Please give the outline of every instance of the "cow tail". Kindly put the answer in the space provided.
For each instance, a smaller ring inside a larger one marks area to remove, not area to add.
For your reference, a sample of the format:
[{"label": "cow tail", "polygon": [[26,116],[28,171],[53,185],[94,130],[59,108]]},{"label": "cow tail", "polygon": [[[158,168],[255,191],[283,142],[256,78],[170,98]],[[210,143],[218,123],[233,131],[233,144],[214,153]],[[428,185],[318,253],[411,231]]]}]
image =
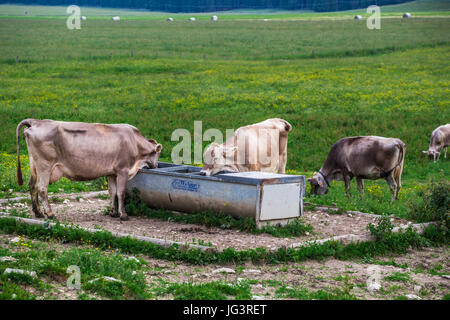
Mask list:
[{"label": "cow tail", "polygon": [[398,163],[394,169],[394,178],[396,181],[399,187],[401,187],[401,176],[403,168],[405,153],[405,149],[406,147],[404,143],[402,141],[400,145],[399,144],[401,154],[400,154],[399,158]]},{"label": "cow tail", "polygon": [[31,127],[31,119],[25,119],[18,124],[16,131],[17,151],[17,182],[19,186],[23,185],[23,179],[21,167],[20,158],[20,131],[22,127],[26,126],[27,128]]},{"label": "cow tail", "polygon": [[400,154],[398,161],[395,166],[391,169],[387,171],[383,171],[380,173],[380,177],[382,178],[386,178],[387,177],[392,173],[395,175],[393,176],[401,175],[401,172],[403,168],[404,152],[405,146],[403,142],[400,142],[400,144],[397,144],[396,147],[399,148]]},{"label": "cow tail", "polygon": [[399,147],[401,154],[400,156],[397,164],[394,168],[395,170],[399,165],[403,166],[402,163],[403,163],[405,154],[404,153],[405,149],[405,145],[402,141],[400,145],[399,146]]}]

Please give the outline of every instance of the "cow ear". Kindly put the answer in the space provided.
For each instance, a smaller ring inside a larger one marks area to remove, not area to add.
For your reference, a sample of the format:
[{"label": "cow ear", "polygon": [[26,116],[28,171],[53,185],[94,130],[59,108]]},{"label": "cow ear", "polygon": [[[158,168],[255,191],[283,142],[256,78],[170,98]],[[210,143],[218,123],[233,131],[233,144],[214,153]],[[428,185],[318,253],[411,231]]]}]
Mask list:
[{"label": "cow ear", "polygon": [[312,180],[312,178],[308,178],[307,181],[307,182],[311,182]]},{"label": "cow ear", "polygon": [[157,153],[161,152],[162,148],[162,145],[161,144],[157,144],[156,147],[156,151]]},{"label": "cow ear", "polygon": [[425,154],[428,154],[430,152],[426,151],[421,151]]},{"label": "cow ear", "polygon": [[157,144],[157,141],[154,139],[147,139],[150,143]]}]

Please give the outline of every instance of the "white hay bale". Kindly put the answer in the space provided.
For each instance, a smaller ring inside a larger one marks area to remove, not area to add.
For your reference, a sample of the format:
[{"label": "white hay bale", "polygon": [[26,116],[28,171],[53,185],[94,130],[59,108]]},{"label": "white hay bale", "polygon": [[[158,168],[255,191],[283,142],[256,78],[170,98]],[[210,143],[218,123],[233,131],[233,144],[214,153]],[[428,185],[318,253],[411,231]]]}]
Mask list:
[{"label": "white hay bale", "polygon": [[86,16],[81,16],[81,20],[86,20],[87,19]]},{"label": "white hay bale", "polygon": [[264,23],[265,22],[269,21],[269,19],[263,19]]},{"label": "white hay bale", "polygon": [[120,17],[119,16],[115,16],[111,18],[113,19],[111,20],[116,21],[120,21]]},{"label": "white hay bale", "polygon": [[411,14],[407,12],[408,13],[404,13],[403,15],[403,18],[411,18]]},{"label": "white hay bale", "polygon": [[190,16],[189,21],[196,21],[196,18],[195,17],[191,17]]},{"label": "white hay bale", "polygon": [[211,20],[214,21],[218,21],[218,17],[215,15],[211,17]]},{"label": "white hay bale", "polygon": [[173,21],[175,20],[171,17],[170,17],[166,20],[169,21]]},{"label": "white hay bale", "polygon": [[357,15],[353,18],[356,20],[362,20],[362,16],[361,15]]}]

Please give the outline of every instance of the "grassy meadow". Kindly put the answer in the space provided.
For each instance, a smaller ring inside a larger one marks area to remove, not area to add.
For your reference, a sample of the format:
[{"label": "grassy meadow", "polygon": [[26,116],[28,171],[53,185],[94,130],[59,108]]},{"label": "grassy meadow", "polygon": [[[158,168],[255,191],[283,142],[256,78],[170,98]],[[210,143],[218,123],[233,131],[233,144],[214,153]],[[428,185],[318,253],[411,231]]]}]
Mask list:
[{"label": "grassy meadow", "polygon": [[[315,12],[308,10],[288,10],[266,9],[245,9],[225,11],[200,13],[179,13],[157,12],[135,9],[110,8],[88,7],[82,7],[81,14],[87,16],[89,20],[109,19],[113,16],[119,15],[121,19],[130,20],[136,20],[140,19],[151,20],[164,20],[171,16],[177,20],[186,20],[190,17],[194,17],[198,20],[209,20],[212,15],[218,15],[220,20],[261,20],[265,19],[276,20],[305,20],[328,19],[351,19],[357,14],[368,17],[367,8],[335,12]],[[382,6],[381,14],[385,17],[401,17],[403,13],[408,12],[413,13],[414,16],[448,16],[450,13],[450,3],[445,0],[417,0],[394,5]],[[9,5],[0,5],[0,16],[27,18],[65,19],[67,16],[66,12],[67,6],[14,5]]]},{"label": "grassy meadow", "polygon": [[[192,132],[194,120],[203,120],[203,128],[233,129],[272,117],[282,117],[294,126],[288,142],[288,172],[310,175],[321,167],[332,144],[344,136],[375,135],[400,138],[406,143],[407,149],[400,200],[390,206],[389,188],[384,181],[366,182],[366,195],[360,198],[353,183],[351,200],[345,197],[343,183],[334,182],[329,194],[321,198],[307,198],[308,202],[316,204],[336,204],[342,208],[404,216],[409,202],[420,201],[419,191],[432,179],[449,178],[450,161],[446,159],[430,164],[421,151],[427,149],[432,129],[450,121],[449,73],[450,69],[450,20],[445,3],[437,1],[428,12],[439,11],[438,17],[421,17],[397,20],[405,6],[391,12],[394,16],[382,19],[380,30],[367,30],[365,21],[337,18],[349,16],[348,12],[325,15],[312,13],[280,13],[275,20],[267,22],[239,19],[252,13],[227,13],[225,21],[165,22],[166,13],[140,14],[119,22],[105,20],[110,11],[90,9],[99,18],[82,21],[81,30],[67,30],[63,15],[58,17],[53,10],[29,17],[23,17],[23,6],[0,6],[0,195],[7,196],[13,191],[27,191],[27,186],[18,187],[15,181],[15,129],[19,121],[28,117],[75,121],[111,123],[129,123],[139,128],[144,135],[156,139],[163,144],[162,160],[170,160],[171,149],[178,143],[171,141],[171,133],[177,128],[185,128]],[[62,180],[49,188],[51,192],[93,190],[106,188],[104,179],[86,184]],[[419,13],[429,1],[416,1]],[[22,139],[22,154],[26,165],[27,160],[25,143]],[[292,15],[313,19],[291,19]]]}]

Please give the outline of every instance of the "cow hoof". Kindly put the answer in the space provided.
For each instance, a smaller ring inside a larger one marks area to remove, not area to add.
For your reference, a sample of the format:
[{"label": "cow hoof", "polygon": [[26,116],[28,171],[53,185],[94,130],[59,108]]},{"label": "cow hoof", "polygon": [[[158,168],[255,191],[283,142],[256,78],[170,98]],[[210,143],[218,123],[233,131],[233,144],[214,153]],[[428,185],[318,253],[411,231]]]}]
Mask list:
[{"label": "cow hoof", "polygon": [[123,221],[128,221],[129,219],[129,217],[127,216],[120,216],[120,220]]}]

